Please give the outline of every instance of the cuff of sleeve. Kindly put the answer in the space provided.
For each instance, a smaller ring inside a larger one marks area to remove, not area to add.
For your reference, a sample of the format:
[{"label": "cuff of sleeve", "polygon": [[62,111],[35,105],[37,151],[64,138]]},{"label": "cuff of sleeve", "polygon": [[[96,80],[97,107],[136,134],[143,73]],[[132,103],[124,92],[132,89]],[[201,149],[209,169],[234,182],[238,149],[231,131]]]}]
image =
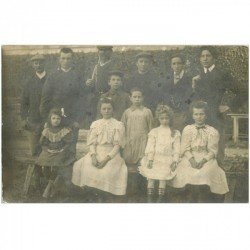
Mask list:
[{"label": "cuff of sleeve", "polygon": [[154,158],[154,154],[153,153],[149,153],[147,157],[149,161],[150,160],[153,160]]},{"label": "cuff of sleeve", "polygon": [[187,159],[189,160],[194,156],[190,153],[192,152],[186,151],[184,154]]},{"label": "cuff of sleeve", "polygon": [[206,159],[208,161],[214,158],[215,154],[214,156],[214,153],[209,153],[203,158]]}]

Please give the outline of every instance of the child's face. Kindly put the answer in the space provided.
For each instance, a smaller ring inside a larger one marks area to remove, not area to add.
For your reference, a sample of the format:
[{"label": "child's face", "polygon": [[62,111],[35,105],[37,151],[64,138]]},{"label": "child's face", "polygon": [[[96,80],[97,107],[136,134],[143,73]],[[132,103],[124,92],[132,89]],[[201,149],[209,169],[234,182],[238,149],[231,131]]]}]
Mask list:
[{"label": "child's face", "polygon": [[171,67],[173,71],[177,74],[180,74],[184,67],[183,63],[181,58],[177,57],[173,57],[175,58],[172,58],[171,63]]},{"label": "child's face", "polygon": [[149,58],[145,58],[141,57],[143,58],[139,58],[136,64],[138,69],[138,71],[143,72],[147,72],[149,70],[150,64],[150,60]]},{"label": "child's face", "polygon": [[61,121],[61,117],[59,115],[53,114],[51,116],[51,125],[54,127],[56,127],[60,125]]},{"label": "child's face", "polygon": [[122,80],[120,76],[112,75],[111,76],[109,82],[109,84],[111,88],[111,89],[115,90],[120,89],[120,88],[122,85]]},{"label": "child's face", "polygon": [[100,111],[102,116],[104,119],[108,119],[112,117],[113,112],[113,108],[111,104],[109,103],[103,103],[101,106],[101,111]]},{"label": "child's face", "polygon": [[143,101],[143,97],[141,92],[139,91],[133,91],[131,95],[130,99],[133,105],[139,106],[141,105]]},{"label": "child's face", "polygon": [[206,115],[204,109],[194,108],[193,109],[193,118],[196,124],[198,125],[202,125],[204,124],[206,119]]},{"label": "child's face", "polygon": [[160,123],[160,125],[167,126],[169,125],[170,120],[168,115],[166,114],[160,114],[158,118],[158,119]]},{"label": "child's face", "polygon": [[209,53],[211,52],[207,50],[203,50],[200,56],[200,61],[203,67],[207,68],[211,67],[214,63],[214,59],[211,53]]}]

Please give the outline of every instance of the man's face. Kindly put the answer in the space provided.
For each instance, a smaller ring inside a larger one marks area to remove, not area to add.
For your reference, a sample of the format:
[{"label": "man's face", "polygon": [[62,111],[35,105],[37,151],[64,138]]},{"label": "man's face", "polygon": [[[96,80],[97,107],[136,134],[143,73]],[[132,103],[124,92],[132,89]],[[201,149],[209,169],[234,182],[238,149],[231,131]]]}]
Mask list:
[{"label": "man's face", "polygon": [[207,68],[211,67],[214,63],[214,59],[212,55],[209,50],[203,50],[200,56],[200,61],[203,67]]},{"label": "man's face", "polygon": [[109,84],[111,88],[111,89],[115,90],[119,89],[122,85],[122,80],[120,76],[112,75],[110,77]]},{"label": "man's face", "polygon": [[98,53],[99,59],[103,61],[109,60],[110,59],[112,54],[112,50],[99,50]]},{"label": "man's face", "polygon": [[60,55],[59,62],[61,67],[66,70],[72,67],[73,61],[73,54],[71,53],[65,53],[61,52]]},{"label": "man's face", "polygon": [[184,66],[181,58],[177,57],[173,57],[175,58],[172,58],[171,63],[171,67],[173,71],[177,74],[180,74],[181,72],[184,68]]},{"label": "man's face", "polygon": [[140,57],[142,58],[139,58],[136,64],[138,69],[138,71],[143,72],[147,72],[149,70],[150,64],[150,59],[145,57]]},{"label": "man's face", "polygon": [[42,73],[43,72],[45,68],[45,64],[44,60],[36,60],[32,61],[32,66],[35,71],[39,73]]},{"label": "man's face", "polygon": [[206,119],[206,115],[204,109],[194,108],[193,109],[193,118],[195,122],[195,124],[199,125],[203,125],[204,124]]}]

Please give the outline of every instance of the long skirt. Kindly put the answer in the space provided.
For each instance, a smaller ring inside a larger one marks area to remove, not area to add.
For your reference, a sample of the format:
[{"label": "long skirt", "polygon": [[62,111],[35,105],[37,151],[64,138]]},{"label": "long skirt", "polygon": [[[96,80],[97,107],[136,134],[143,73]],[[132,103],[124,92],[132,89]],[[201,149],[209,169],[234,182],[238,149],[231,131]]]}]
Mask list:
[{"label": "long skirt", "polygon": [[[176,174],[175,178],[171,181],[171,185],[176,188],[181,188],[188,184],[195,185],[208,185],[212,193],[220,194],[224,194],[229,191],[226,176],[224,171],[219,167],[216,159],[212,159],[205,163],[201,169],[196,169],[192,167],[190,163],[186,157],[184,157],[178,166],[176,170]],[[202,160],[203,156],[198,154],[194,156],[197,161]]]},{"label": "long skirt", "polygon": [[[97,189],[111,193],[115,195],[125,195],[127,186],[127,166],[125,165],[125,161],[121,158],[120,153],[117,153],[115,157],[108,162],[102,169],[99,169],[92,164],[92,160],[90,154],[88,154],[76,162],[74,163],[72,177],[72,182],[73,184],[81,187],[86,186],[92,187]],[[96,147],[97,158],[98,162],[102,161],[108,154],[112,149],[113,145],[107,146],[100,145]]]}]

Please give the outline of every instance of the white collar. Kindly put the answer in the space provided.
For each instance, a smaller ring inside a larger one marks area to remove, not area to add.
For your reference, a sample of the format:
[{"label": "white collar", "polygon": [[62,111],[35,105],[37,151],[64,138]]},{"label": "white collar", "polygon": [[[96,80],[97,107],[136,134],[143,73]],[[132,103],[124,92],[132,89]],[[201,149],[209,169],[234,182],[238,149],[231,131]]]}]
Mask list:
[{"label": "white collar", "polygon": [[62,71],[67,73],[68,72],[73,68],[71,67],[68,69],[67,70],[61,67],[61,69]]},{"label": "white collar", "polygon": [[215,64],[214,64],[208,68],[205,68],[204,66],[204,71],[206,74],[208,70],[210,72],[215,68]]},{"label": "white collar", "polygon": [[41,73],[36,72],[37,77],[40,79],[43,79],[41,78],[45,77],[46,73],[46,71],[44,71]]},{"label": "white collar", "polygon": [[174,72],[174,76],[179,76],[179,80],[180,79],[182,78],[184,74],[184,70],[183,70],[179,73],[181,74],[176,74],[178,73]]},{"label": "white collar", "polygon": [[110,62],[112,61],[110,60],[107,61],[103,63],[102,64],[99,60],[99,64],[101,67],[105,65]]}]

